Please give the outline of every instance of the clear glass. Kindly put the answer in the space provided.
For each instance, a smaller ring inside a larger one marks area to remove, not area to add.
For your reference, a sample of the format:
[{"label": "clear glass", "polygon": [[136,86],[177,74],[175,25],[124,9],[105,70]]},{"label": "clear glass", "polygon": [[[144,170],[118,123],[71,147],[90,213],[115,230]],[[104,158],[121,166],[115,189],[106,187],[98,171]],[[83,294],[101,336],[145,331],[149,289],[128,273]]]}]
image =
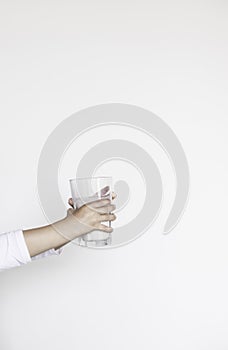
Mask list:
[{"label": "clear glass", "polygon": [[[70,179],[71,194],[73,199],[74,207],[79,209],[82,205],[99,199],[106,198],[112,199],[112,177],[105,176],[103,177],[94,177],[80,178]],[[76,243],[82,246],[91,247],[103,247],[111,244],[112,237],[111,233],[103,232],[105,231],[95,230],[76,239],[75,240]],[[108,221],[108,226],[111,227],[111,221]]]}]

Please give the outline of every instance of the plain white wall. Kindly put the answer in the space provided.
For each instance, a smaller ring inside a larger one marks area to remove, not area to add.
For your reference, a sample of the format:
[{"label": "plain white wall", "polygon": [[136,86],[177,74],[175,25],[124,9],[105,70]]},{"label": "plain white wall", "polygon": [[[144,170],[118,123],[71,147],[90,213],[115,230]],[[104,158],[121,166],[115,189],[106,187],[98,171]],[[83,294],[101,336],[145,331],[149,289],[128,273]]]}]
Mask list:
[{"label": "plain white wall", "polygon": [[227,2],[221,1],[97,1],[8,0],[0,3],[0,71],[1,101],[0,105],[1,125],[0,149],[1,155],[0,209],[1,213],[0,232],[43,225],[46,221],[36,194],[36,172],[40,152],[47,137],[62,120],[82,108],[101,103],[114,102],[130,103],[149,109],[164,119],[177,134],[187,154],[191,173],[191,196],[186,212],[176,229],[168,236],[161,236],[159,222],[141,238],[127,246],[105,252],[86,250],[73,245],[68,246],[60,256],[34,262],[24,267],[0,273],[0,350],[78,349],[83,350],[96,349],[105,350],[124,349],[223,350],[228,348],[228,296],[227,176],[228,172],[227,153],[227,96],[228,24]]}]

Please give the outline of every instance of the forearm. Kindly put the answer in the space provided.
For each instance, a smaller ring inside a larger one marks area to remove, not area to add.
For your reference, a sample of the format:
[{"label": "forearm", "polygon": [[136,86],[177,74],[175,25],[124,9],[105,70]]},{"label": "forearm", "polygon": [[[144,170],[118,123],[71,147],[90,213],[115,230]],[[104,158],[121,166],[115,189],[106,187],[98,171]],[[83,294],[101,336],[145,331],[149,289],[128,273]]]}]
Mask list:
[{"label": "forearm", "polygon": [[57,249],[61,247],[70,242],[70,239],[65,238],[61,232],[64,232],[65,226],[65,220],[61,220],[51,225],[25,230],[23,232],[24,237],[30,256],[32,257],[53,248]]}]

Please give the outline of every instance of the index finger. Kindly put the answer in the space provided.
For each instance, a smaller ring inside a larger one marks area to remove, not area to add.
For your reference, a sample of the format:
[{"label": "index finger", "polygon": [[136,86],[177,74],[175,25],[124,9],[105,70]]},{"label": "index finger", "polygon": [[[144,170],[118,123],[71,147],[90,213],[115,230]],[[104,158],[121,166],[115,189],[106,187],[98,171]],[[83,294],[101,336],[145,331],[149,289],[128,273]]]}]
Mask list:
[{"label": "index finger", "polygon": [[96,208],[102,207],[106,205],[108,205],[112,202],[111,201],[110,199],[100,199],[90,202],[86,203],[86,205],[91,207]]}]

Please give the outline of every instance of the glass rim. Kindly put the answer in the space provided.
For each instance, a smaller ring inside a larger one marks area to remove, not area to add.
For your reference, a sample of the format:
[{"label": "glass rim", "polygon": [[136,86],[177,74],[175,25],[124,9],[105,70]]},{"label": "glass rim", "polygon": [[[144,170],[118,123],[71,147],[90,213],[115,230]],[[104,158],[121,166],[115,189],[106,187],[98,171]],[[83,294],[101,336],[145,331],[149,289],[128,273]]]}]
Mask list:
[{"label": "glass rim", "polygon": [[76,181],[80,180],[79,181],[83,180],[87,180],[100,179],[112,179],[112,176],[95,176],[93,177],[78,177],[70,179],[68,180],[71,182]]}]

